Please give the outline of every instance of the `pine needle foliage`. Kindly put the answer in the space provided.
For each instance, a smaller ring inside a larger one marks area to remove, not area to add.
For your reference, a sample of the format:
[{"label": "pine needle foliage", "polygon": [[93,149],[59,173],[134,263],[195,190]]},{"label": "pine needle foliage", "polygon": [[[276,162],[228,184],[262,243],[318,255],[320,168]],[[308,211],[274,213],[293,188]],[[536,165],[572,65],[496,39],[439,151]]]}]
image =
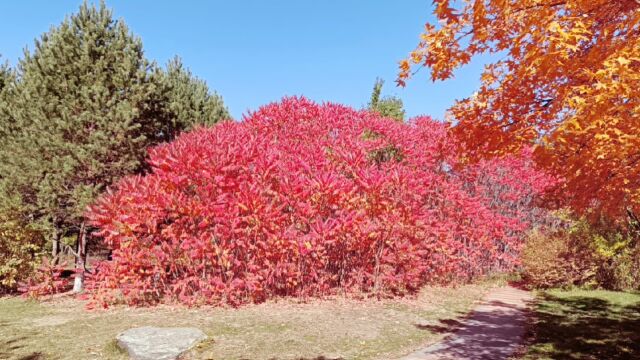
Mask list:
[{"label": "pine needle foliage", "polygon": [[145,171],[146,148],[172,139],[181,132],[199,124],[209,125],[229,117],[219,95],[210,93],[204,82],[196,78],[175,59],[166,71],[145,58],[141,39],[133,35],[123,20],[115,20],[112,13],[103,3],[95,5],[84,2],[78,11],[37,39],[32,51],[26,50],[15,71],[4,65],[0,69],[0,213],[10,211],[12,218],[46,233],[54,246],[60,238],[74,237],[82,226],[86,207],[108,186],[123,176]]}]

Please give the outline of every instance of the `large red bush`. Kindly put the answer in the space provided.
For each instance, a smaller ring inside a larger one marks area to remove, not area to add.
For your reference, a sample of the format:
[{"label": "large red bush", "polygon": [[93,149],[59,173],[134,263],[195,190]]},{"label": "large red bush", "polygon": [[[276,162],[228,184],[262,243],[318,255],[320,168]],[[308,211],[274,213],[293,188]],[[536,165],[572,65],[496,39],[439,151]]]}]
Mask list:
[{"label": "large red bush", "polygon": [[457,161],[455,147],[445,125],[422,116],[405,125],[371,113],[333,104],[318,105],[303,98],[288,98],[252,113],[239,123],[230,122],[184,134],[171,143],[150,149],[151,171],[148,175],[126,178],[89,209],[89,216],[108,246],[113,249],[112,261],[102,263],[90,284],[95,298],[106,303],[124,301],[130,304],[146,304],[161,301],[176,301],[189,304],[236,304],[261,301],[273,296],[316,296],[344,291],[391,295],[414,291],[425,283],[466,279],[496,268],[511,268],[516,262],[523,231],[527,225],[522,213],[551,180],[533,170],[528,154],[462,168]]}]

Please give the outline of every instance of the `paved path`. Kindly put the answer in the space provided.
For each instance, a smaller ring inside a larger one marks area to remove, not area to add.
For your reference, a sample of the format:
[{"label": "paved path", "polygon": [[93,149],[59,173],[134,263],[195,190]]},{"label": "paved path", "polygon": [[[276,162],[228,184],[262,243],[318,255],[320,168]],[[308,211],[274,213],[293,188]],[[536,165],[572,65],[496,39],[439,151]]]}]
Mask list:
[{"label": "paved path", "polygon": [[468,318],[461,320],[461,325],[458,330],[440,342],[406,356],[402,360],[482,359],[495,360],[508,359],[521,344],[525,331],[527,306],[533,298],[529,292],[508,286],[492,290],[485,298],[483,303],[475,308]]}]

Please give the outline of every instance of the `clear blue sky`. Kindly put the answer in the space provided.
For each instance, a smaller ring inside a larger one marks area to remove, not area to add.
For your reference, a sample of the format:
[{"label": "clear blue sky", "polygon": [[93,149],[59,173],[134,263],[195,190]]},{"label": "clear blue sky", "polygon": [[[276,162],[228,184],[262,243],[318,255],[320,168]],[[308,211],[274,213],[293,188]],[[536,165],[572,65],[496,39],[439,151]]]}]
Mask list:
[{"label": "clear blue sky", "polygon": [[[431,16],[432,0],[321,0],[152,1],[148,0],[124,1],[108,0],[107,5],[114,10],[115,18],[123,18],[133,32],[142,38],[147,57],[163,65],[177,53],[192,71],[222,95],[235,118],[239,118],[246,111],[288,95],[303,95],[318,101],[332,101],[360,107],[367,103],[375,77],[382,77],[386,82],[383,94],[400,96],[409,116],[428,114],[440,119],[455,99],[469,96],[478,85],[483,59],[478,59],[458,72],[455,79],[447,82],[432,83],[424,70],[404,88],[397,88],[394,82],[398,61],[414,48],[424,24]],[[52,26],[61,22],[65,15],[77,10],[82,0],[32,1],[0,1],[0,55],[14,65],[25,47],[33,49],[33,41]]]}]

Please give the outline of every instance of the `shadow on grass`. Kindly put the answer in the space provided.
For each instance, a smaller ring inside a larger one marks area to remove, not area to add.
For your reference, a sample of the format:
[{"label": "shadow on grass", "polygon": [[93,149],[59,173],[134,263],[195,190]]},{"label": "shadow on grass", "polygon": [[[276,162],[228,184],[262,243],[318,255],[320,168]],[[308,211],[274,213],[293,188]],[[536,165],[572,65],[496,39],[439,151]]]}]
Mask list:
[{"label": "shadow on grass", "polygon": [[417,358],[459,359],[478,359],[487,360],[508,359],[517,349],[524,334],[527,320],[527,313],[524,307],[500,301],[492,301],[478,306],[475,310],[456,319],[445,319],[433,324],[414,324],[417,328],[430,331],[434,333],[451,333],[452,335],[433,345],[417,351],[411,355]]},{"label": "shadow on grass", "polygon": [[440,334],[453,332],[462,326],[463,324],[461,320],[455,319],[441,319],[443,320],[438,320],[438,324],[414,324],[415,327],[421,330],[427,330],[433,333],[438,333]]},{"label": "shadow on grass", "polygon": [[[338,357],[339,358],[333,357],[317,356],[319,357],[307,358],[296,358],[296,360],[344,360],[344,358]],[[272,358],[269,360],[279,360],[276,358]]]},{"label": "shadow on grass", "polygon": [[45,359],[41,352],[37,352],[32,353],[32,354],[24,356],[18,358],[18,360],[40,360]]},{"label": "shadow on grass", "polygon": [[27,338],[23,337],[15,337],[17,338],[4,339],[0,340],[0,359],[32,360],[36,360],[44,358],[41,352],[34,352],[27,355],[23,355],[16,357],[15,352],[24,349],[24,345],[20,344]]},{"label": "shadow on grass", "polygon": [[579,296],[557,297],[546,293],[538,306],[534,328],[535,334],[535,343],[530,346],[528,357],[535,358],[570,359],[640,359],[640,302],[625,306],[619,305],[600,298]]},{"label": "shadow on grass", "polygon": [[27,338],[23,337],[17,337],[13,338],[5,339],[0,340],[0,356],[3,356],[7,354],[10,354],[11,351],[14,351],[22,348],[21,342],[25,340]]}]

